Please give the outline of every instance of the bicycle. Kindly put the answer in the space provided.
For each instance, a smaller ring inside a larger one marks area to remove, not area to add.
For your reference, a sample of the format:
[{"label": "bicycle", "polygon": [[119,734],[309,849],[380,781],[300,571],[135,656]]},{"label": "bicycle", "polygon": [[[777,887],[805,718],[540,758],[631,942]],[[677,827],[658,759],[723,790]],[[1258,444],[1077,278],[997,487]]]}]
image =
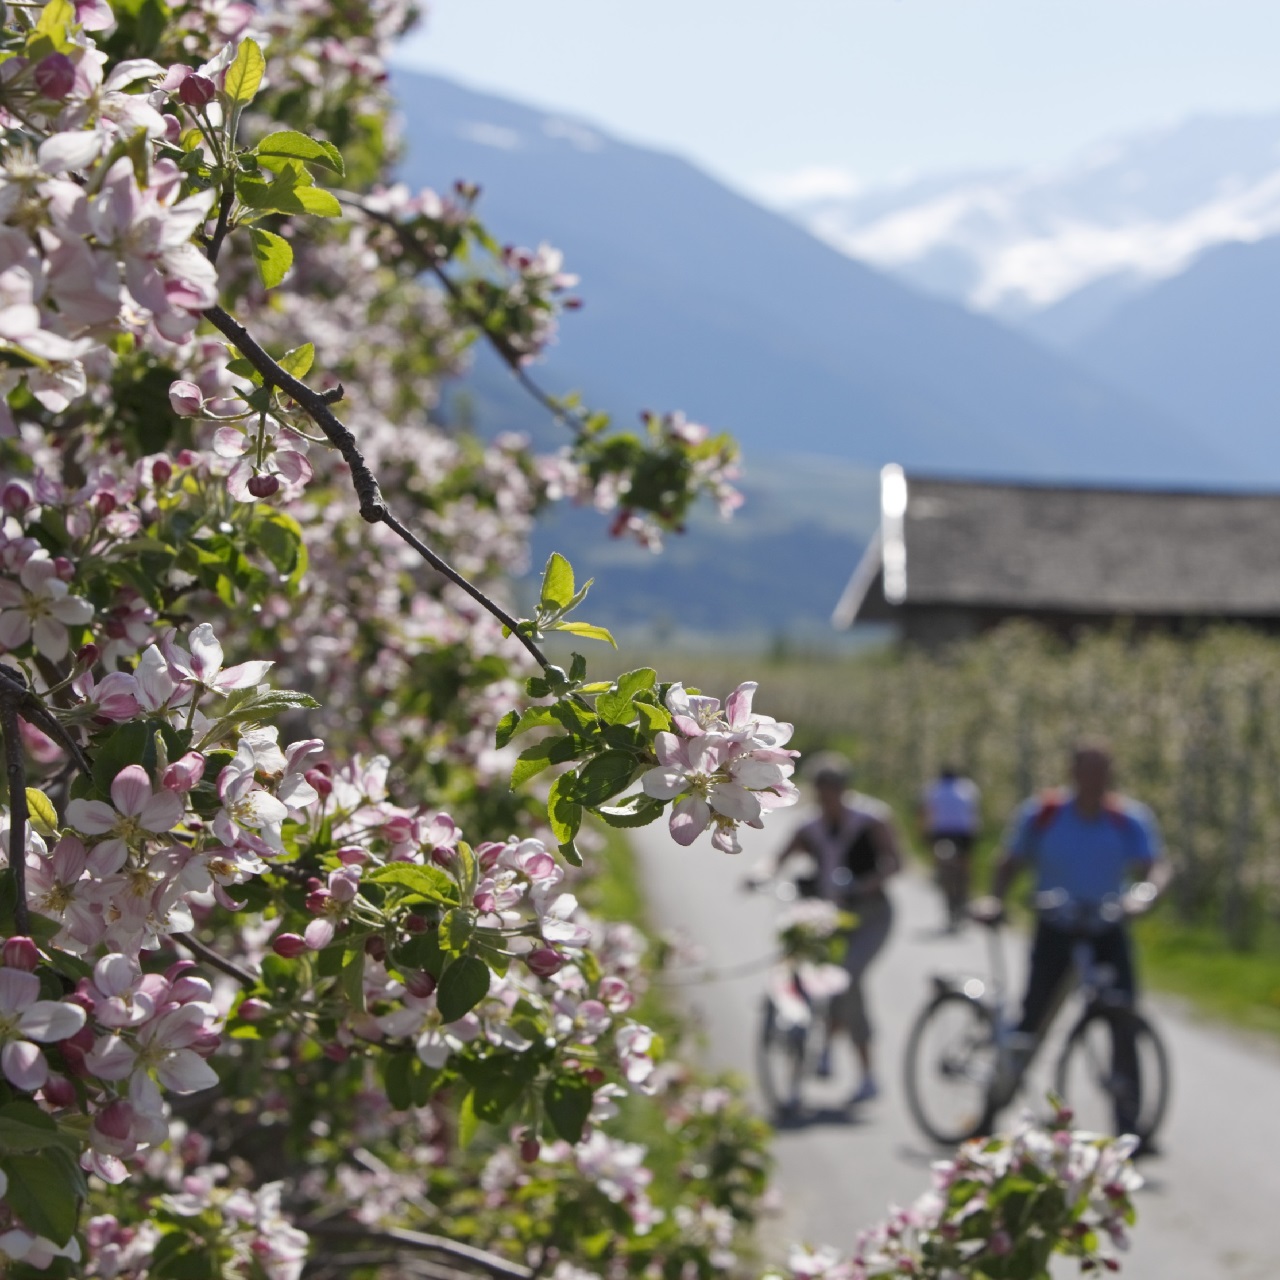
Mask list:
[{"label": "bicycle", "polygon": [[[762,1000],[756,1048],[756,1072],[762,1099],[775,1123],[797,1120],[805,1111],[806,1079],[831,1076],[829,1047],[826,1033],[831,1001],[848,987],[848,974],[830,958],[841,931],[853,921],[836,907],[816,896],[816,881],[801,874],[795,877],[748,880],[745,887],[756,892],[768,888],[789,910],[781,929],[785,950],[771,970]],[[808,943],[794,941],[807,931]],[[785,945],[790,934],[793,945]]]},{"label": "bicycle", "polygon": [[[935,976],[935,992],[918,1017],[909,1036],[904,1062],[906,1094],[911,1114],[922,1132],[937,1144],[950,1146],[990,1132],[998,1116],[1014,1100],[1037,1053],[1065,1003],[1072,984],[1065,981],[1038,1034],[1019,1033],[1006,1005],[1006,967],[999,919],[986,921],[991,961],[989,981],[975,976],[957,981]],[[1168,1054],[1156,1029],[1114,985],[1114,973],[1096,960],[1096,938],[1104,931],[1118,927],[1124,915],[1123,905],[1115,899],[1099,904],[1070,904],[1060,895],[1045,895],[1036,901],[1038,910],[1052,925],[1073,935],[1073,969],[1084,1006],[1064,1042],[1054,1073],[1054,1090],[1072,1110],[1081,1127],[1103,1132],[1121,1126],[1136,1135],[1144,1148],[1150,1149],[1167,1109],[1170,1088]]]},{"label": "bicycle", "polygon": [[939,837],[931,841],[935,882],[943,895],[947,917],[947,931],[953,933],[958,931],[968,917],[970,870],[969,850],[951,837]]}]

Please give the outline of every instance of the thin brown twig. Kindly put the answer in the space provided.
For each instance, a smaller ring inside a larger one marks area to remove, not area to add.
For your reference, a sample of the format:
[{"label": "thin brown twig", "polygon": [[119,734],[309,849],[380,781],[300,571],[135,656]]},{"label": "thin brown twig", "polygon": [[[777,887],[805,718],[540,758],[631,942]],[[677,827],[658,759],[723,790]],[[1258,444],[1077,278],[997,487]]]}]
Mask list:
[{"label": "thin brown twig", "polygon": [[188,933],[175,933],[170,936],[178,943],[208,964],[235,979],[243,986],[252,987],[257,985],[259,979],[248,971],[241,968]]},{"label": "thin brown twig", "polygon": [[523,364],[521,355],[504,338],[489,327],[487,316],[468,304],[457,283],[439,262],[422,252],[422,248],[394,217],[368,207],[354,194],[338,192],[339,199],[358,210],[365,216],[391,229],[405,252],[412,255],[439,282],[455,305],[480,332],[523,389],[552,416],[576,434],[580,434],[586,429],[582,416],[568,409],[539,385],[528,373]]},{"label": "thin brown twig", "polygon": [[327,394],[316,391],[285,371],[256,341],[242,325],[219,305],[204,312],[207,319],[228,338],[261,375],[267,384],[273,386],[295,401],[320,428],[341,454],[351,473],[353,486],[360,504],[360,514],[367,523],[383,523],[411,547],[437,572],[462,590],[505,626],[545,670],[551,664],[535,642],[520,630],[518,621],[412,533],[390,510],[352,432],[332,411]]},{"label": "thin brown twig", "polygon": [[91,767],[80,746],[34,692],[30,689],[17,671],[0,664],[0,697],[11,704],[27,720],[53,739],[66,750],[79,770],[87,776],[91,776]]},{"label": "thin brown twig", "polygon": [[469,1263],[491,1275],[513,1280],[530,1280],[532,1274],[529,1268],[493,1253],[446,1237],[400,1228],[378,1228],[347,1221],[299,1224],[308,1235],[366,1240],[387,1245],[439,1253]]}]

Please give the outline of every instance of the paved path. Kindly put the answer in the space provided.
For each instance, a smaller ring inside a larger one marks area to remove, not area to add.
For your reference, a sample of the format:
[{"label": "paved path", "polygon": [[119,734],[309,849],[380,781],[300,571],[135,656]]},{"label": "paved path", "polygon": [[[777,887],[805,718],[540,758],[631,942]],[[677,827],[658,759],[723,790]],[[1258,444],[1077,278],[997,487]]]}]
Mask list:
[{"label": "paved path", "polygon": [[[1159,1159],[1143,1164],[1148,1183],[1139,1200],[1140,1220],[1124,1274],[1136,1280],[1274,1280],[1280,1276],[1280,1054],[1194,1020],[1162,1000],[1151,1004],[1169,1043],[1174,1065],[1174,1097]],[[894,884],[895,934],[870,978],[872,1011],[879,1028],[883,1098],[851,1122],[830,1121],[778,1134],[775,1148],[788,1237],[849,1247],[858,1228],[879,1218],[888,1202],[907,1203],[926,1188],[932,1152],[917,1135],[907,1114],[900,1085],[902,1051],[911,1019],[923,1000],[932,971],[985,971],[984,945],[977,929],[955,939],[938,934],[939,903],[923,878],[903,876]],[[774,904],[764,896],[743,894],[738,887],[749,868],[780,841],[788,815],[780,815],[764,833],[750,832],[742,858],[721,856],[703,842],[688,850],[676,847],[659,824],[633,833],[656,927],[679,929],[696,940],[711,971],[746,965],[769,952]],[[712,1067],[751,1072],[756,1014],[764,976],[758,972],[721,981],[688,985],[680,990],[704,1039],[704,1060]]]}]

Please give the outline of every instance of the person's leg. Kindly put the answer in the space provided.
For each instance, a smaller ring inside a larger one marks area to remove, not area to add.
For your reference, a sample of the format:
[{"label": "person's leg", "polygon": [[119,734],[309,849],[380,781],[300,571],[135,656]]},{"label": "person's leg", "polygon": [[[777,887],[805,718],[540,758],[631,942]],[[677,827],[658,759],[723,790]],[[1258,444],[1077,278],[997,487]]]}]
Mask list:
[{"label": "person's leg", "polygon": [[[1141,1075],[1136,1038],[1132,1021],[1121,1013],[1112,1021],[1112,1072],[1114,1080],[1115,1123],[1117,1133],[1134,1132],[1141,1114]],[[1096,959],[1113,970],[1112,992],[1124,998],[1124,1006],[1131,1010],[1136,1004],[1136,978],[1131,939],[1127,929],[1116,929],[1100,936],[1095,946]]]},{"label": "person's leg", "polygon": [[862,1082],[853,1098],[854,1102],[868,1101],[877,1095],[878,1087],[875,1077],[872,1044],[873,1035],[864,988],[865,973],[888,939],[892,924],[892,909],[887,898],[882,897],[858,905],[859,924],[850,937],[844,965],[850,976],[850,986],[843,999],[843,1010],[862,1076]]},{"label": "person's leg", "polygon": [[1069,935],[1040,922],[1035,932],[1021,1017],[1017,1030],[1028,1035],[1038,1035],[1055,1005],[1064,982],[1070,972],[1072,960],[1072,941]]}]

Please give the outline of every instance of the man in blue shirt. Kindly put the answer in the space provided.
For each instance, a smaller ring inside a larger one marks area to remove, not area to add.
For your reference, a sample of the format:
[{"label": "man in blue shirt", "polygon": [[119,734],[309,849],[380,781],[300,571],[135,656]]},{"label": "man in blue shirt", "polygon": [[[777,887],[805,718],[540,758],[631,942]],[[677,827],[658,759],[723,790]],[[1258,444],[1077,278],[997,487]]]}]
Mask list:
[{"label": "man in blue shirt", "polygon": [[[1002,917],[1004,900],[1017,878],[1027,869],[1034,873],[1038,904],[1049,902],[1096,908],[1111,902],[1117,909],[1117,922],[1094,937],[1096,960],[1114,971],[1116,989],[1133,1000],[1136,990],[1131,940],[1124,921],[1149,909],[1167,883],[1168,871],[1154,817],[1146,807],[1111,791],[1112,760],[1108,747],[1099,741],[1078,743],[1072,754],[1073,788],[1035,796],[1020,806],[1005,837],[1003,857],[995,872],[992,898],[977,906],[974,915],[993,920]],[[1038,1034],[1053,1011],[1072,964],[1073,933],[1054,924],[1054,913],[1042,911],[1037,923],[1019,1032]]]}]

